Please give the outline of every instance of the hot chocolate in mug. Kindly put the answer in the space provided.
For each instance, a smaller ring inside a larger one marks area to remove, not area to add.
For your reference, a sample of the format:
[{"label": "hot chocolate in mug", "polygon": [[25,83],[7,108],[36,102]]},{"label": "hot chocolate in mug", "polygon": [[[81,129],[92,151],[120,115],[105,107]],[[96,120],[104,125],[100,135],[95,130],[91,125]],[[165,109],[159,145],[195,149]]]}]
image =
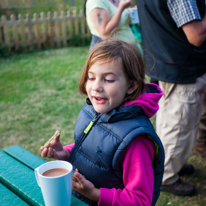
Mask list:
[{"label": "hot chocolate in mug", "polygon": [[73,167],[69,162],[58,160],[54,161],[48,162],[35,169],[35,174],[36,180],[41,189],[43,195],[44,201],[46,206],[71,206],[72,184]]}]

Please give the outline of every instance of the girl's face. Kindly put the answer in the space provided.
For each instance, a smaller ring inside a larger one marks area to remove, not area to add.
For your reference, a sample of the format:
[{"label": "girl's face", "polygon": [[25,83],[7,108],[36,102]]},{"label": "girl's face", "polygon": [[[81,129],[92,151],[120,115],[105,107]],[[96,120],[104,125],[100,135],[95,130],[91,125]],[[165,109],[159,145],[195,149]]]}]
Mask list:
[{"label": "girl's face", "polygon": [[101,113],[106,113],[119,106],[120,106],[124,99],[126,94],[130,94],[134,91],[132,90],[134,89],[130,88],[130,84],[125,75],[123,71],[122,65],[120,60],[116,58],[116,60],[106,63],[105,63],[101,61],[97,62],[89,69],[88,74],[88,79],[86,83],[86,88],[87,94],[96,112]]}]

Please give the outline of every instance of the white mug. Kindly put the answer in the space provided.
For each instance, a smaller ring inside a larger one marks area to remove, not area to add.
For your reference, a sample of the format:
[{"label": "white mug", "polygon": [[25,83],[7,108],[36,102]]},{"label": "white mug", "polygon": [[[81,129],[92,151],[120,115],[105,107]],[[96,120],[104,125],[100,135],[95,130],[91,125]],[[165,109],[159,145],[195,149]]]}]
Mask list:
[{"label": "white mug", "polygon": [[140,23],[139,22],[138,9],[139,8],[129,8],[128,11],[129,9],[130,20],[131,18],[131,23],[136,24]]},{"label": "white mug", "polygon": [[[55,161],[51,161],[44,164],[43,164],[34,170],[35,174],[36,180],[41,189],[43,195],[44,201],[46,206],[71,206],[72,184],[73,167],[69,162],[58,160]],[[56,168],[63,168],[68,170],[69,172],[60,176],[50,177],[41,175],[46,171],[51,169],[55,169]]]}]

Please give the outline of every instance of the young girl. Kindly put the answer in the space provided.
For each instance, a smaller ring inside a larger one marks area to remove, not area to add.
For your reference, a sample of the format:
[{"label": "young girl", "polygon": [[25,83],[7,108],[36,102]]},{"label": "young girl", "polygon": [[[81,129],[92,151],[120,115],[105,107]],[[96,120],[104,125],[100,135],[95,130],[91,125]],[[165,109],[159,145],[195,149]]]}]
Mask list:
[{"label": "young girl", "polygon": [[137,46],[118,40],[108,40],[95,45],[88,55],[80,81],[79,86],[80,92],[88,96],[87,103],[82,109],[78,117],[75,128],[74,135],[75,143],[63,147],[58,137],[52,145],[48,148],[41,147],[42,157],[54,158],[72,162],[75,171],[74,175],[77,180],[72,183],[73,191],[73,195],[91,205],[104,205],[111,206],[116,205],[120,206],[133,205],[155,205],[159,196],[164,168],[164,151],[159,138],[156,134],[149,118],[155,114],[158,109],[158,102],[162,95],[161,90],[156,84],[144,84],[145,72],[145,68],[141,53]]}]

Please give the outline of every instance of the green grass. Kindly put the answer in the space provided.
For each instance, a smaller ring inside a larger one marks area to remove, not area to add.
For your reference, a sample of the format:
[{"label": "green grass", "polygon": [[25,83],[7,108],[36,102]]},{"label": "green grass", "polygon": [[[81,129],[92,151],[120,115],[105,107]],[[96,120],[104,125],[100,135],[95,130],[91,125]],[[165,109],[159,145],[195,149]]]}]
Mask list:
[{"label": "green grass", "polygon": [[78,90],[78,80],[88,52],[88,47],[80,48],[70,48],[46,51],[31,54],[19,55],[9,58],[0,60],[0,105],[1,118],[0,123],[1,137],[3,141],[1,141],[1,149],[14,144],[18,144],[36,154],[40,156],[39,147],[58,129],[62,131],[62,140],[63,144],[70,143],[72,142],[73,130],[76,118],[78,113],[85,102],[84,97],[79,95]]},{"label": "green grass", "polygon": [[[1,139],[0,149],[17,144],[40,157],[39,149],[57,129],[62,131],[61,140],[63,145],[73,143],[73,133],[76,119],[80,110],[85,103],[85,97],[78,94],[78,82],[88,51],[88,47],[69,47],[55,50],[50,50],[27,54],[17,55],[0,60],[0,123]],[[196,170],[194,174],[183,179],[186,181],[192,183],[197,187],[197,194],[191,197],[179,197],[168,193],[162,192],[156,206],[163,206],[168,205],[177,206],[181,205],[186,206],[206,205],[206,163],[205,159],[192,153],[188,161],[193,164]],[[153,117],[152,121],[155,125],[155,120]]]}]

